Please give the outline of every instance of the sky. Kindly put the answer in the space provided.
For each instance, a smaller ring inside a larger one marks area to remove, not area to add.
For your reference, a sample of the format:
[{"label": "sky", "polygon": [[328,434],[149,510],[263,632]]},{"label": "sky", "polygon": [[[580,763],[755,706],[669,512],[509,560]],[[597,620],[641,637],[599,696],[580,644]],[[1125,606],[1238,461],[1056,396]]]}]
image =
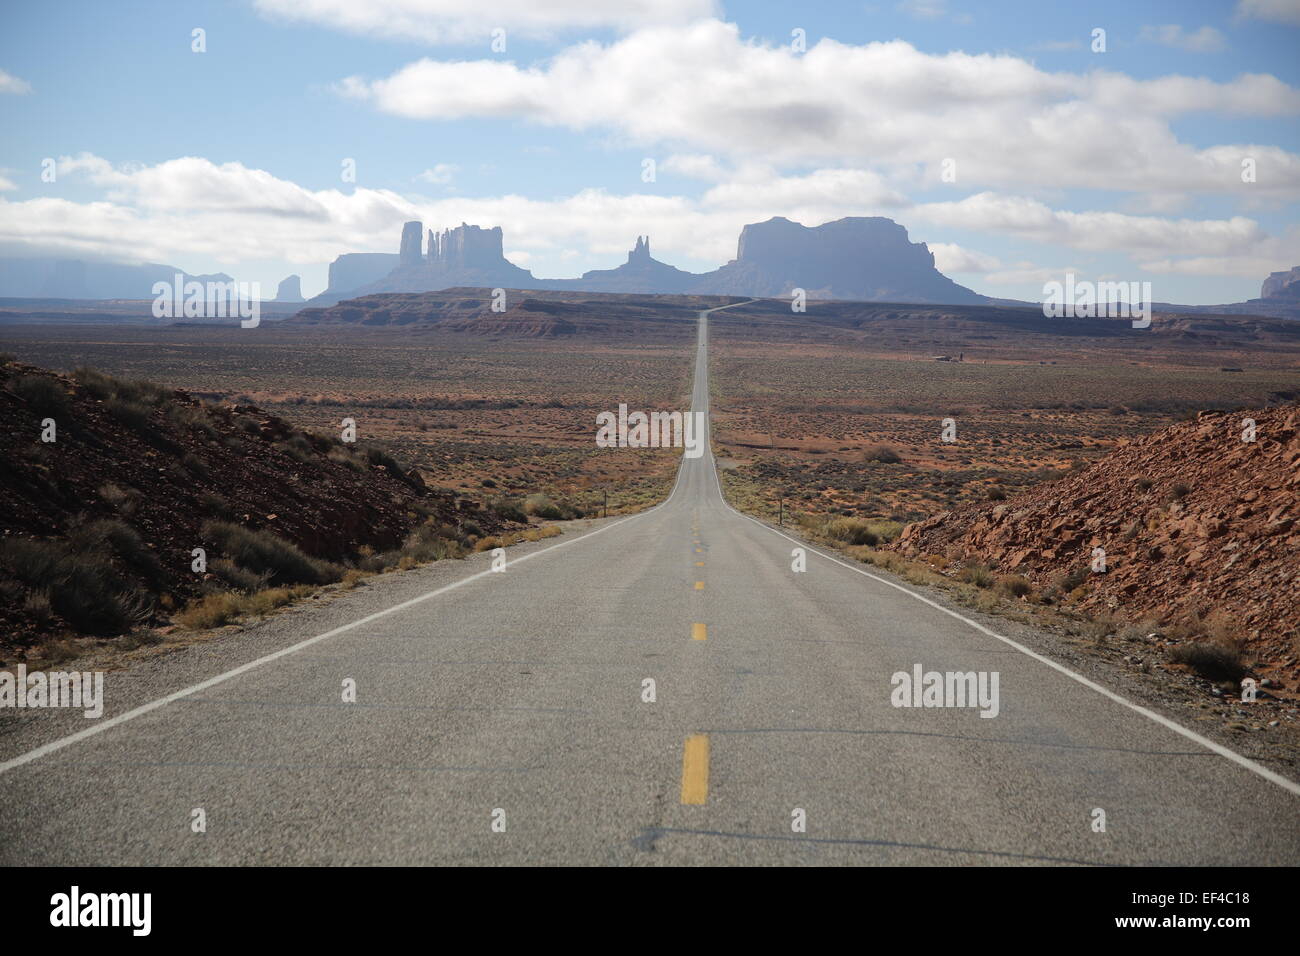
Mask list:
[{"label": "sky", "polygon": [[773,3],[702,0],[248,0],[122,3],[0,0],[0,252],[167,263],[193,273],[223,271],[272,293],[281,278],[297,272],[309,297],[325,288],[329,261],[345,252],[396,252],[402,223],[415,218],[436,229],[467,223],[504,228],[506,257],[542,278],[568,277],[621,264],[638,235],[649,235],[654,257],[691,271],[708,271],[734,257],[741,226],[780,215],[811,226],[846,216],[887,215],[930,246],[943,273],[983,294],[1037,301],[1050,280],[1151,281],[1154,300],[1205,305],[1251,299],[1268,273],[1300,265],[1300,0],[1057,3],[938,0]]}]

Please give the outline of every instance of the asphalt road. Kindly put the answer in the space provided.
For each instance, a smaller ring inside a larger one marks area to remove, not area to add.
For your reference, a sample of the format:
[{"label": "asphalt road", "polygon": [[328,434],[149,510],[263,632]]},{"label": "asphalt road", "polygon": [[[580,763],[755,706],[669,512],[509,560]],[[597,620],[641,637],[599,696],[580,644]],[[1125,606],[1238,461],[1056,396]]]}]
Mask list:
[{"label": "asphalt road", "polygon": [[[684,460],[671,498],[655,509],[507,551],[507,570],[492,573],[487,555],[382,577],[333,601],[311,602],[249,630],[107,675],[108,711],[98,722],[59,710],[0,715],[0,864],[125,864],[1300,864],[1300,788],[1101,689],[903,586],[809,549],[806,572],[792,571],[794,541],[723,503],[712,455]],[[998,674],[997,715],[983,718],[979,707],[895,707],[891,675],[923,671]],[[696,409],[708,411],[705,318],[694,383]],[[344,681],[356,681],[356,703],[342,701]],[[1095,830],[1095,809],[1105,811],[1105,832]],[[655,702],[644,701],[646,679],[654,680]],[[207,832],[192,831],[200,807]]]}]

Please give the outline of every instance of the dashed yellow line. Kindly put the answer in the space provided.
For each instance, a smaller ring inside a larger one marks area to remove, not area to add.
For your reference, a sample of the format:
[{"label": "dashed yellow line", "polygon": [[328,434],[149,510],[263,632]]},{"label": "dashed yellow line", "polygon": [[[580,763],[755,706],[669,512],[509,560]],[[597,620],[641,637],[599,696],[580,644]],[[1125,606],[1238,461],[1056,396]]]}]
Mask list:
[{"label": "dashed yellow line", "polygon": [[702,567],[704,566],[704,562],[702,561],[698,561],[694,563],[696,567]]},{"label": "dashed yellow line", "polygon": [[696,581],[694,589],[697,590],[704,590],[704,582],[700,581]]},{"label": "dashed yellow line", "polygon": [[686,737],[683,754],[681,792],[681,803],[685,805],[702,805],[706,803],[708,794],[709,757],[709,740],[706,734],[696,734]]},{"label": "dashed yellow line", "polygon": [[698,641],[703,641],[707,640],[707,628],[706,624],[699,622],[695,622],[692,626],[692,639]]}]

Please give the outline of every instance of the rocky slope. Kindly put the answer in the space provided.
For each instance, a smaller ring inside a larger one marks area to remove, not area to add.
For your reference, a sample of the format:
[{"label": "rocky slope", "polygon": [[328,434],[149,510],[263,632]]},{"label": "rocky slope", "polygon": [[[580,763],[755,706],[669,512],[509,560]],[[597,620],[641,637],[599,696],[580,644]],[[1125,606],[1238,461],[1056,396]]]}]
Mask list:
[{"label": "rocky slope", "polygon": [[[907,527],[892,548],[914,557],[938,556],[951,565],[975,560],[999,572],[1023,575],[1039,589],[1056,589],[1062,600],[1093,613],[1110,613],[1123,620],[1183,624],[1191,633],[1241,641],[1267,672],[1276,670],[1292,688],[1300,672],[1300,406],[1288,405],[1255,411],[1201,413],[1198,418],[1124,445],[1096,464],[1004,502],[967,506]],[[1090,571],[1095,548],[1105,549],[1106,572]],[[1256,421],[1255,441],[1243,441],[1243,418]]]},{"label": "rocky slope", "polygon": [[[288,543],[305,554],[308,562],[344,562],[401,547],[413,529],[430,524],[450,540],[463,541],[471,533],[494,534],[506,524],[467,500],[427,489],[417,473],[408,472],[381,452],[298,430],[253,406],[206,404],[185,393],[81,370],[71,377],[12,362],[0,366],[0,412],[7,423],[0,444],[0,659],[61,630],[93,634],[122,633],[125,623],[165,623],[169,613],[207,591],[249,583],[248,572],[217,563],[234,557],[223,548],[243,529],[257,536],[248,548]],[[195,547],[207,549],[208,573],[196,574],[191,567]],[[265,583],[320,583],[307,574]],[[41,441],[52,421],[54,441]],[[107,613],[96,602],[114,604]],[[225,529],[214,537],[213,522]]]}]

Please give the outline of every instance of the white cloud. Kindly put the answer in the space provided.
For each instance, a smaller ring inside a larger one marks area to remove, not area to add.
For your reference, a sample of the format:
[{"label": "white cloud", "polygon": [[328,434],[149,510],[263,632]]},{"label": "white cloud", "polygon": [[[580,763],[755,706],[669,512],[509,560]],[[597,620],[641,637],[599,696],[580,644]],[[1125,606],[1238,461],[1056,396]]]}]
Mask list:
[{"label": "white cloud", "polygon": [[1300,25],[1300,0],[1238,0],[1234,15],[1239,19],[1257,19],[1291,25]]},{"label": "white cloud", "polygon": [[665,159],[660,166],[666,171],[676,173],[690,178],[717,182],[727,177],[727,172],[714,156],[701,154],[672,154]]},{"label": "white cloud", "polygon": [[928,243],[928,247],[934,256],[937,269],[946,274],[960,274],[991,273],[1001,269],[1001,263],[996,257],[949,243]]},{"label": "white cloud", "polygon": [[363,0],[255,0],[255,8],[267,18],[312,23],[346,32],[408,41],[412,38],[429,43],[462,43],[486,40],[497,27],[511,34],[543,38],[563,31],[611,29],[625,31],[652,24],[679,23],[713,16],[717,11],[715,0],[620,0],[614,3],[601,3],[590,0]]},{"label": "white cloud", "polygon": [[[594,189],[543,201],[515,195],[414,199],[386,190],[310,190],[263,170],[187,156],[150,166],[114,166],[98,156],[83,154],[59,159],[60,183],[84,180],[103,189],[104,197],[84,203],[52,197],[0,202],[0,245],[20,244],[49,253],[170,262],[235,264],[271,260],[307,265],[328,262],[342,252],[395,251],[402,222],[418,218],[434,229],[463,222],[502,226],[510,246],[541,262],[582,257],[587,268],[617,264],[637,235],[651,234],[657,256],[674,264],[715,266],[733,257],[741,226],[779,214],[811,226],[848,215],[888,215],[918,234],[941,237],[953,230],[1095,252],[1125,253],[1161,265],[1152,271],[1179,271],[1183,260],[1249,259],[1266,266],[1258,275],[1300,263],[1298,234],[1270,238],[1252,219],[1195,220],[1054,209],[1034,199],[985,192],[954,201],[907,205],[873,171],[830,168],[787,177],[754,165],[735,171],[736,178],[712,186],[699,198],[653,194],[615,194]],[[1012,273],[1034,269],[1033,263],[1004,269],[997,258],[944,241],[931,244],[941,269],[986,274],[986,281],[1013,283]]]},{"label": "white cloud", "polygon": [[1227,82],[1174,75],[1144,81],[1101,69],[1082,74],[1047,72],[1014,55],[927,54],[902,41],[849,45],[825,38],[803,54],[742,40],[735,25],[705,20],[685,26],[645,28],[610,44],[589,42],[567,48],[545,63],[525,68],[504,60],[448,61],[421,59],[384,78],[346,77],[337,90],[393,114],[415,119],[450,120],[468,117],[514,118],[580,131],[605,130],[631,145],[663,144],[687,152],[772,165],[854,165],[884,169],[925,167],[937,182],[941,159],[956,158],[962,186],[1226,193],[1300,196],[1300,156],[1265,145],[1273,173],[1248,186],[1240,182],[1240,161],[1248,147],[1224,143],[1202,149],[1179,141],[1169,120],[1200,111],[1250,116],[1300,116],[1300,91],[1269,75],[1244,75]]},{"label": "white cloud", "polygon": [[0,94],[24,94],[31,91],[31,85],[27,82],[13,75],[0,68]]},{"label": "white cloud", "polygon": [[438,185],[445,185],[450,183],[459,169],[457,165],[440,163],[418,174],[415,178],[428,183]]},{"label": "white cloud", "polygon": [[1300,227],[1292,226],[1284,235],[1267,237],[1249,247],[1219,256],[1206,255],[1177,258],[1168,257],[1139,263],[1139,269],[1155,274],[1238,277],[1261,280],[1271,272],[1288,269],[1300,262]]},{"label": "white cloud", "polygon": [[1021,262],[1012,269],[990,273],[984,276],[984,282],[996,286],[1038,286],[1051,281],[1063,281],[1067,273],[1072,273],[1079,279],[1089,277],[1089,272],[1076,266],[1066,266],[1058,268],[1035,266],[1031,263]]},{"label": "white cloud", "polygon": [[1224,36],[1219,30],[1209,26],[1204,26],[1193,32],[1185,31],[1181,25],[1173,24],[1143,26],[1140,32],[1140,39],[1191,52],[1216,52],[1224,49],[1226,44]]},{"label": "white cloud", "polygon": [[1188,254],[1228,255],[1264,241],[1268,236],[1255,220],[1244,217],[1216,220],[1173,219],[1105,211],[1078,212],[1053,209],[1036,200],[985,192],[952,202],[925,203],[914,207],[907,213],[912,220],[953,228],[986,231],[1041,243],[1060,245],[1087,251],[1167,254],[1173,248]]},{"label": "white cloud", "polygon": [[[904,196],[886,185],[881,176],[871,171],[856,169],[821,169],[805,175],[782,177],[770,171],[761,180],[752,174],[746,179],[721,183],[706,191],[702,201],[705,206],[717,209],[747,209],[764,219],[773,214],[763,210],[801,210],[806,217],[812,210],[825,210],[829,219],[849,215],[855,211],[902,207],[909,204]],[[833,210],[843,210],[837,216]]]},{"label": "white cloud", "polygon": [[0,192],[17,190],[18,186],[7,175],[12,170],[6,169],[0,169]]}]

